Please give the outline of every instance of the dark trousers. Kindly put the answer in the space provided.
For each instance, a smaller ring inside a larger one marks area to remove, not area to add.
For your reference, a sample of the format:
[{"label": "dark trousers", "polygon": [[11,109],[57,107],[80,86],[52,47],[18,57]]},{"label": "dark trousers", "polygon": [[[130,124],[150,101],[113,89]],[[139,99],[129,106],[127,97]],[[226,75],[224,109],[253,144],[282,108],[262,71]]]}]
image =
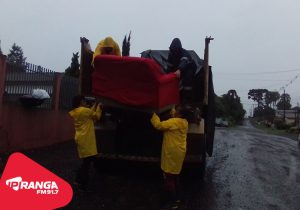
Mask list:
[{"label": "dark trousers", "polygon": [[174,201],[180,199],[180,196],[179,175],[176,174],[164,173],[164,186],[167,198],[170,201]]},{"label": "dark trousers", "polygon": [[91,157],[82,158],[82,162],[81,165],[78,170],[76,176],[76,181],[82,188],[86,188],[89,182],[89,171],[91,167],[92,163],[96,162],[95,161],[95,156],[89,156]]}]

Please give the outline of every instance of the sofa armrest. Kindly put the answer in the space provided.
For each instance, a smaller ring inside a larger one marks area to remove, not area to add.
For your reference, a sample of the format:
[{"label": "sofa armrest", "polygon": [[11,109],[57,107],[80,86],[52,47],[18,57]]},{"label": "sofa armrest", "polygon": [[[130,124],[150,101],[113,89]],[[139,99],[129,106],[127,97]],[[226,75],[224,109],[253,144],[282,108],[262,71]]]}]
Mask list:
[{"label": "sofa armrest", "polygon": [[170,73],[168,74],[163,74],[160,78],[159,76],[158,83],[161,84],[172,82],[178,80],[175,74],[176,73]]}]

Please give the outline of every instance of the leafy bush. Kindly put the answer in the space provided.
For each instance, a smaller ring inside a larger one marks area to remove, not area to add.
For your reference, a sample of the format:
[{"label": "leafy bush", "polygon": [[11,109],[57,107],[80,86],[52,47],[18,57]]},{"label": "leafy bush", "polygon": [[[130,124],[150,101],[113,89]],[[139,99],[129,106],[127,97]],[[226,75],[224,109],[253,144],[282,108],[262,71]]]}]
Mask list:
[{"label": "leafy bush", "polygon": [[290,133],[299,133],[299,129],[298,126],[292,126],[294,127],[290,127],[288,131]]},{"label": "leafy bush", "polygon": [[276,128],[280,130],[286,130],[291,128],[292,126],[293,125],[287,124],[281,119],[274,119],[273,124],[274,122],[275,128]]}]

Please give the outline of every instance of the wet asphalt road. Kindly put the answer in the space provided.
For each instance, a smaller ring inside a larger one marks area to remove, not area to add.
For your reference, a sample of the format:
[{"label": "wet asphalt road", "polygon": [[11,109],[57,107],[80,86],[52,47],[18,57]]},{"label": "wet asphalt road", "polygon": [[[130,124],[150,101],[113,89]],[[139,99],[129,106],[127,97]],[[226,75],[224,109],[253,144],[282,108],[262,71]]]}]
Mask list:
[{"label": "wet asphalt road", "polygon": [[293,210],[300,209],[300,149],[297,145],[296,141],[287,138],[266,134],[254,128],[245,121],[245,125],[232,129],[219,129],[216,134],[216,144],[214,156],[209,163],[207,179],[211,180],[216,190],[216,206],[212,208],[209,207],[205,209],[277,209]]},{"label": "wet asphalt road", "polygon": [[[183,201],[180,210],[196,210],[201,209],[212,210],[221,209],[240,210],[249,209],[258,210],[265,209],[300,210],[300,150],[296,141],[286,138],[266,134],[254,128],[246,122],[244,126],[233,128],[217,128],[215,138],[214,153],[212,157],[208,158],[207,172],[203,182],[196,176],[183,176],[181,180]],[[79,209],[124,210],[156,210],[160,209],[163,196],[162,191],[162,177],[158,165],[129,165],[125,163],[100,162],[97,169],[91,171],[91,188],[93,192],[83,193],[74,188],[74,196],[70,204],[62,209]],[[73,142],[68,142],[59,145],[27,152],[25,154],[72,184],[75,170],[80,165]]]}]

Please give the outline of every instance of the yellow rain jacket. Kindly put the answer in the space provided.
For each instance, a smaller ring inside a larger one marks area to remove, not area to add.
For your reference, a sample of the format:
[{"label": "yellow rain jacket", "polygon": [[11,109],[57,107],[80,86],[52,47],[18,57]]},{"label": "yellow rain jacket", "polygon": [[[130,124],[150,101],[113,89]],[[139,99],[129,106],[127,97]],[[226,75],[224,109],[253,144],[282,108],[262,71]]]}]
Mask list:
[{"label": "yellow rain jacket", "polygon": [[101,48],[108,47],[114,48],[113,49],[113,50],[112,54],[114,55],[121,56],[121,54],[119,46],[112,38],[113,37],[106,37],[105,39],[100,41],[97,46],[93,55],[92,65],[94,63],[94,59],[97,55],[101,55],[102,53]]},{"label": "yellow rain jacket", "polygon": [[91,156],[98,154],[97,150],[95,132],[94,127],[94,123],[95,121],[100,119],[102,112],[102,111],[99,105],[96,108],[95,105],[91,108],[81,107],[76,108],[69,112],[69,113],[74,120],[75,128],[75,140],[77,147],[78,153],[80,158],[83,158]]},{"label": "yellow rain jacket", "polygon": [[185,156],[186,152],[186,141],[188,128],[188,124],[187,120],[180,118],[171,118],[165,121],[160,121],[160,118],[154,113],[151,119],[151,122],[154,127],[159,130],[164,131],[162,147],[161,156],[161,169],[166,173],[176,174],[180,174]]}]

